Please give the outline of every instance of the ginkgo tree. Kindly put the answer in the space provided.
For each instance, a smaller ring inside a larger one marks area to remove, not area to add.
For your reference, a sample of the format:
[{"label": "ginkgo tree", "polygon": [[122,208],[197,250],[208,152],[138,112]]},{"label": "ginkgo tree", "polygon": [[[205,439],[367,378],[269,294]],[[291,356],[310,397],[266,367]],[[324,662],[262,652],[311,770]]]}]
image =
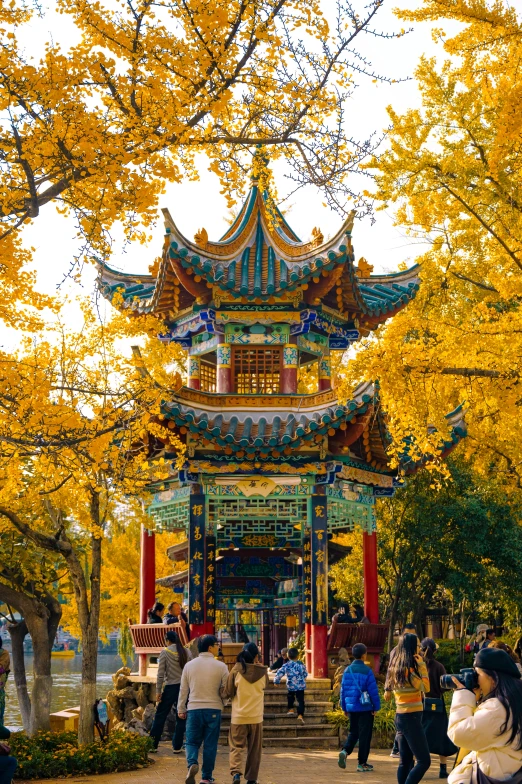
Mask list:
[{"label": "ginkgo tree", "polygon": [[441,64],[423,57],[416,71],[423,106],[400,115],[390,107],[389,148],[371,164],[377,174],[376,198],[381,207],[395,207],[397,222],[416,244],[425,243],[426,250],[416,260],[420,265],[421,287],[413,303],[366,341],[354,362],[344,369],[344,389],[362,378],[379,379],[381,400],[395,441],[395,456],[398,461],[407,445],[415,458],[429,452],[436,458],[441,439],[448,433],[445,415],[460,403],[467,408],[468,435],[464,448],[476,454],[485,472],[494,468],[506,475],[518,489],[522,484],[522,443],[519,412],[522,388],[522,168],[521,127],[522,119],[522,24],[513,7],[500,0],[426,0],[419,10],[399,12],[402,17],[412,21],[439,20],[463,23],[459,32],[447,41],[443,29],[434,34],[451,58]]},{"label": "ginkgo tree", "polygon": [[[100,636],[105,640],[114,630],[119,630],[119,651],[123,659],[127,653],[131,659],[135,657],[128,629],[129,621],[136,622],[139,607],[140,537],[142,524],[150,525],[151,519],[146,512],[143,495],[126,497],[124,506],[113,517],[106,533],[102,556],[101,580],[103,597],[100,614]],[[155,536],[155,559],[156,573],[161,581],[172,574],[174,565],[166,553],[169,547],[184,540],[185,533],[157,532]],[[62,626],[78,637],[81,632],[73,596],[62,587],[62,594],[66,596],[67,602],[63,605]],[[156,589],[156,598],[166,606],[168,602],[173,600],[173,588],[163,586],[160,581]]]},{"label": "ginkgo tree", "polygon": [[0,5],[0,172],[0,264],[7,286],[15,287],[31,303],[16,279],[27,261],[18,240],[22,229],[52,203],[63,213],[74,216],[79,234],[77,257],[92,252],[106,259],[112,249],[111,227],[121,223],[127,240],[143,240],[156,216],[157,201],[167,182],[197,177],[196,155],[204,153],[230,199],[242,188],[251,168],[250,154],[262,143],[269,158],[284,157],[288,161],[293,188],[311,183],[322,189],[329,204],[346,211],[350,187],[346,178],[375,147],[376,137],[354,140],[344,116],[357,78],[367,76],[391,80],[391,76],[375,74],[367,56],[356,48],[363,38],[394,38],[394,32],[378,32],[374,20],[384,0],[341,0],[325,10],[319,0],[190,0],[184,2],[57,0],[57,7],[74,29],[72,45],[57,38],[46,42],[42,56],[32,56],[25,35],[37,23],[38,5],[16,0]]},{"label": "ginkgo tree", "polygon": [[[49,729],[50,723],[51,673],[51,651],[62,614],[62,609],[57,597],[56,586],[64,575],[65,569],[59,569],[58,558],[51,553],[39,549],[34,542],[14,528],[5,517],[0,517],[0,602],[11,640],[12,667],[23,726],[28,734]],[[31,696],[28,690],[24,654],[24,639],[29,633],[33,647],[33,683]],[[20,490],[31,478],[30,466],[26,463]],[[28,508],[27,513],[29,519],[34,520],[35,514]],[[20,618],[15,618],[15,611],[19,613]]]},{"label": "ginkgo tree", "polygon": [[[96,694],[96,666],[100,619],[102,556],[105,535],[118,520],[127,498],[144,494],[149,483],[163,480],[169,473],[165,459],[151,460],[148,445],[158,439],[182,459],[184,447],[161,420],[161,402],[166,391],[153,377],[137,366],[123,339],[142,330],[157,331],[156,319],[145,319],[140,326],[118,317],[108,324],[100,323],[88,304],[84,305],[84,328],[74,333],[58,322],[49,331],[48,340],[26,341],[15,355],[0,354],[0,516],[9,526],[39,549],[51,554],[59,565],[66,567],[73,593],[82,644],[82,680],[79,742],[86,742],[93,736],[92,707]],[[177,356],[178,348],[165,346],[157,376],[166,377]],[[29,580],[30,566],[21,560],[17,567],[26,571]],[[150,354],[159,362],[158,348]]]}]

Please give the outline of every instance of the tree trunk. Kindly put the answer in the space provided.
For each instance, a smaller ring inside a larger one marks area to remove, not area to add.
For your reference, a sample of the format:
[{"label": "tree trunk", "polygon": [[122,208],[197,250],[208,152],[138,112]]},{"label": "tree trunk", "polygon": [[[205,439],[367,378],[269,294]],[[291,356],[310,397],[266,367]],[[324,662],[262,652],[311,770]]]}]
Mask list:
[{"label": "tree trunk", "polygon": [[465,608],[466,600],[464,596],[461,601],[460,610],[460,618],[461,622],[459,646],[460,656],[460,660],[462,666],[464,664],[465,652],[466,629],[465,622]]},{"label": "tree trunk", "polygon": [[50,729],[50,714],[52,679],[51,672],[51,659],[50,650],[53,644],[49,642],[48,618],[35,615],[31,618],[26,616],[26,621],[31,632],[31,637],[33,645],[33,673],[34,677],[31,698],[31,732]]},{"label": "tree trunk", "polygon": [[397,612],[400,596],[400,584],[396,581],[393,598],[390,610],[390,616],[388,636],[388,653],[390,653],[393,647],[394,633],[395,627],[397,620]]},{"label": "tree trunk", "polygon": [[[91,549],[92,557],[90,581],[90,608],[85,600],[79,606],[80,623],[82,631],[82,682],[80,704],[80,713],[78,737],[79,744],[92,743],[94,736],[94,716],[93,709],[96,696],[96,683],[100,606],[101,593],[100,586],[102,558],[102,542],[101,538],[93,536],[91,540]],[[97,503],[99,499],[96,495],[91,512],[95,520],[98,512]],[[82,571],[83,585],[81,589],[86,596],[86,580]],[[79,580],[80,576],[77,568],[74,573]]]},{"label": "tree trunk", "polygon": [[14,679],[23,727],[26,733],[30,733],[31,727],[31,702],[28,691],[24,655],[24,640],[28,632],[27,626],[24,619],[19,622],[9,623],[8,628],[11,640],[12,654],[12,662],[14,673]]},{"label": "tree trunk", "polygon": [[97,655],[98,651],[98,627],[93,627],[89,624],[89,628],[86,634],[82,633],[82,677],[80,701],[80,714],[78,736],[78,740],[79,744],[89,743],[93,741],[94,725],[94,715],[93,710],[96,694]]},{"label": "tree trunk", "polygon": [[[34,653],[33,664],[34,680],[30,703],[29,734],[33,734],[41,730],[46,731],[51,727],[49,717],[50,711],[52,682],[51,671],[51,650],[58,623],[61,616],[61,609],[59,603],[48,594],[30,595],[21,590],[17,590],[5,584],[0,582],[0,598],[16,609],[22,615],[32,640]],[[27,700],[25,700],[23,710],[27,709]],[[53,638],[48,639],[51,633]]]}]

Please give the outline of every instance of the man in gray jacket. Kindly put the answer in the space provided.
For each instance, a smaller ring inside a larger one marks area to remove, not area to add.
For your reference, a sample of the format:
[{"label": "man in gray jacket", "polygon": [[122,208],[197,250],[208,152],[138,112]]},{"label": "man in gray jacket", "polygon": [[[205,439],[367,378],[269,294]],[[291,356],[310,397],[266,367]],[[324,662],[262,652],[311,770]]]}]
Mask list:
[{"label": "man in gray jacket", "polygon": [[186,756],[188,768],[188,774],[185,780],[186,784],[195,784],[199,768],[198,761],[199,749],[203,743],[202,784],[212,784],[213,780],[212,776],[217,752],[223,704],[221,695],[225,690],[229,672],[226,665],[215,658],[219,651],[218,640],[212,635],[205,635],[198,639],[199,656],[186,664],[183,670],[177,709],[179,719],[187,718],[186,729]]}]

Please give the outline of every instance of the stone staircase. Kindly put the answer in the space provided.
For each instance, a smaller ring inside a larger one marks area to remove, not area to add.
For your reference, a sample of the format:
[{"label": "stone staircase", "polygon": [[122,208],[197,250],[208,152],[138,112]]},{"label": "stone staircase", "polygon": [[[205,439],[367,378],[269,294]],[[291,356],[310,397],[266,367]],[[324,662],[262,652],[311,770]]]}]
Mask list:
[{"label": "stone staircase", "polygon": [[[305,696],[305,724],[298,723],[296,717],[287,716],[287,693],[285,683],[276,686],[272,683],[265,692],[264,727],[264,748],[338,749],[339,744],[338,729],[326,722],[325,713],[333,707],[329,699],[331,694],[331,683],[329,679],[314,679],[308,678]],[[227,706],[223,712],[220,737],[220,744],[227,745],[231,709]]]}]

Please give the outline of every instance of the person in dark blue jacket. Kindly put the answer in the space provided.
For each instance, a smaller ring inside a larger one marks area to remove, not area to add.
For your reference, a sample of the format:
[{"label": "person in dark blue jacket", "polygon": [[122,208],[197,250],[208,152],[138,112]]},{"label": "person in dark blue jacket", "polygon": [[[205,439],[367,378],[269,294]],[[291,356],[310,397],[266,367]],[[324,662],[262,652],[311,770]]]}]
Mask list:
[{"label": "person in dark blue jacket", "polygon": [[341,685],[340,700],[341,708],[350,720],[350,730],[343,748],[339,755],[338,764],[340,768],[346,768],[346,757],[350,755],[359,740],[357,772],[369,772],[373,771],[373,766],[368,764],[375,713],[380,709],[380,698],[374,672],[362,661],[368,649],[361,643],[356,643],[351,651],[355,661],[344,671]]},{"label": "person in dark blue jacket", "polygon": [[[12,779],[17,766],[17,759],[9,754],[6,755],[0,755],[0,784],[11,784]],[[0,741],[7,740],[10,736],[10,731],[4,726],[0,725]]]}]

